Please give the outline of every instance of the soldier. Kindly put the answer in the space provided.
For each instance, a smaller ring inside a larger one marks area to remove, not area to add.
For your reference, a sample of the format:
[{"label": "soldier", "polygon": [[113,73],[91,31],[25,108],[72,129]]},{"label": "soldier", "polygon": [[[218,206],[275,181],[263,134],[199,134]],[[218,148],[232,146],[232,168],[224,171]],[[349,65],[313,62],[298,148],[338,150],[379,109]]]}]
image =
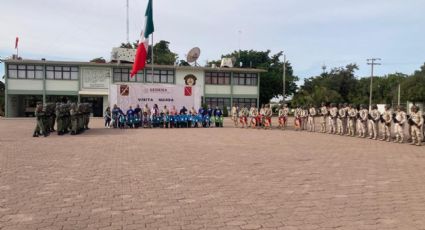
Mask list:
[{"label": "soldier", "polygon": [[36,126],[33,135],[33,137],[37,137],[42,134],[43,134],[44,138],[48,136],[48,132],[47,134],[43,121],[44,115],[45,117],[45,113],[43,110],[43,106],[41,103],[37,103],[37,104],[34,115],[35,115],[36,119]]},{"label": "soldier", "polygon": [[358,137],[362,137],[365,138],[366,136],[368,116],[368,111],[364,105],[360,105],[359,118],[359,126]]},{"label": "soldier", "polygon": [[62,135],[64,134],[63,129],[63,114],[61,110],[61,103],[57,102],[59,103],[56,103],[55,113],[56,117],[57,133],[58,135]]},{"label": "soldier", "polygon": [[390,142],[391,136],[391,132],[390,132],[392,116],[391,114],[390,107],[389,105],[385,105],[385,110],[383,114],[382,115],[381,120],[383,129],[381,141],[385,141]]},{"label": "soldier", "polygon": [[337,118],[337,135],[344,135],[345,131],[344,130],[344,121],[346,117],[346,108],[344,108],[342,104],[339,104],[339,106]]},{"label": "soldier", "polygon": [[308,110],[307,106],[303,106],[302,109],[301,116],[302,120],[301,124],[302,130],[307,130],[308,122],[307,122],[309,114],[309,110]]},{"label": "soldier", "polygon": [[316,116],[317,112],[315,107],[311,104],[310,105],[308,117],[308,127],[309,125],[308,130],[311,132],[315,132],[315,119],[314,117]]},{"label": "soldier", "polygon": [[322,102],[320,110],[320,120],[321,128],[320,132],[322,133],[326,133],[326,122],[328,118],[329,113],[328,108],[327,108],[325,103],[323,102]]},{"label": "soldier", "polygon": [[424,119],[421,112],[419,111],[417,105],[416,107],[415,105],[411,107],[411,112],[408,120],[411,127],[411,136],[412,140],[411,144],[414,145],[421,146],[422,138],[422,133],[421,129],[423,128],[424,120]]},{"label": "soldier", "polygon": [[378,123],[380,119],[380,115],[378,110],[377,105],[372,105],[372,109],[368,115],[368,127],[369,139],[375,139],[376,141],[379,132],[378,129]]},{"label": "soldier", "polygon": [[348,133],[347,131],[347,136],[350,136],[354,137],[355,135],[355,128],[356,118],[358,113],[356,109],[352,104],[349,104],[348,109],[347,115],[348,119],[348,123],[347,127]]},{"label": "soldier", "polygon": [[287,104],[284,104],[283,112],[284,122],[283,128],[286,128],[288,119],[289,112],[289,108],[288,108]]},{"label": "soldier", "polygon": [[395,134],[396,134],[396,138],[394,141],[394,143],[398,143],[396,142],[403,143],[404,141],[404,125],[406,121],[406,114],[401,106],[397,106],[397,110],[396,113],[393,114],[394,130]]},{"label": "soldier", "polygon": [[235,104],[234,104],[231,110],[231,114],[233,123],[234,123],[234,127],[238,127],[238,106]]},{"label": "soldier", "polygon": [[330,125],[329,134],[336,134],[337,130],[336,129],[336,124],[338,113],[338,109],[334,103],[331,103],[330,114]]},{"label": "soldier", "polygon": [[85,103],[84,109],[85,111],[85,118],[84,129],[89,130],[90,128],[88,127],[90,120],[90,116],[91,104],[89,103]]},{"label": "soldier", "polygon": [[72,103],[70,108],[71,124],[71,135],[76,135],[78,130],[77,131],[78,119],[78,112],[77,107],[75,103]]}]

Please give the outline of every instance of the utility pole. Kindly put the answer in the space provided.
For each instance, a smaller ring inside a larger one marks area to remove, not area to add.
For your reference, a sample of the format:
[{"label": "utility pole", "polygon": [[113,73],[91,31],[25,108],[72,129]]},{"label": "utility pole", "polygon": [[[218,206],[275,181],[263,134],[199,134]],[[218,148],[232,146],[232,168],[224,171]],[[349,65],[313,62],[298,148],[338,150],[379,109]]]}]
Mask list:
[{"label": "utility pole", "polygon": [[283,70],[283,104],[285,104],[285,100],[286,86],[285,82],[286,80],[286,54],[284,54]]},{"label": "utility pole", "polygon": [[374,70],[374,66],[377,65],[381,65],[381,63],[377,63],[376,61],[380,61],[382,59],[378,58],[369,58],[371,59],[367,59],[367,64],[370,65],[371,65],[371,74],[370,87],[369,104],[369,111],[371,111],[372,101],[372,88],[373,82]]},{"label": "utility pole", "polygon": [[239,67],[242,67],[242,63],[240,57],[241,59],[241,38],[242,30],[238,30],[238,49],[239,49],[238,53],[238,57]]}]

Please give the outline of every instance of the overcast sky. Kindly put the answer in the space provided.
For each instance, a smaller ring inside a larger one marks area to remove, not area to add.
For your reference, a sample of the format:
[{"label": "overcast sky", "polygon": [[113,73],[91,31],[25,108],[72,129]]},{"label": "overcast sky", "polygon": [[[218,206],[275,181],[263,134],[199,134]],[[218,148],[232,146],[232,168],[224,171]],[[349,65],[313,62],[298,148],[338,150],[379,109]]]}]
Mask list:
[{"label": "overcast sky", "polygon": [[[206,60],[220,59],[221,54],[226,54],[238,49],[240,40],[241,49],[270,50],[274,53],[284,50],[297,75],[302,79],[320,74],[322,65],[326,65],[328,69],[356,62],[361,68],[356,74],[360,76],[368,76],[371,68],[366,65],[366,59],[373,57],[382,58],[382,66],[377,67],[376,74],[381,75],[397,72],[410,74],[425,62],[425,25],[425,0],[247,0],[153,0],[155,32],[154,41],[165,40],[170,42],[170,48],[183,59],[190,48],[197,46],[201,48],[200,64],[205,64]],[[25,59],[73,60],[86,61],[96,57],[110,58],[111,48],[126,40],[126,0],[0,0],[0,57],[5,58],[15,52],[14,47],[15,37],[19,35],[20,41],[19,47],[20,55]],[[144,14],[148,0],[130,0],[130,41],[138,39],[143,25]],[[0,76],[4,71],[4,67],[1,63]]]}]

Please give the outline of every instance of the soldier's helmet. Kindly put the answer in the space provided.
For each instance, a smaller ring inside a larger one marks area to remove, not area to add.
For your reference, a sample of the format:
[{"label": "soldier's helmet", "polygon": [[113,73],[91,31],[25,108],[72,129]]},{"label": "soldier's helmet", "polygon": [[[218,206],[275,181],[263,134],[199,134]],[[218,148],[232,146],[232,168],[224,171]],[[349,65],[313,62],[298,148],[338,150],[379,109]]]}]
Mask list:
[{"label": "soldier's helmet", "polygon": [[346,103],[344,103],[344,107],[347,107],[349,105]]},{"label": "soldier's helmet", "polygon": [[325,102],[323,102],[322,101],[321,106],[325,106]]},{"label": "soldier's helmet", "polygon": [[362,104],[360,104],[360,109],[364,109],[364,105]]},{"label": "soldier's helmet", "polygon": [[391,108],[390,105],[386,104],[385,107],[386,111],[387,110]]},{"label": "soldier's helmet", "polygon": [[349,109],[350,108],[353,108],[353,104],[348,104]]}]

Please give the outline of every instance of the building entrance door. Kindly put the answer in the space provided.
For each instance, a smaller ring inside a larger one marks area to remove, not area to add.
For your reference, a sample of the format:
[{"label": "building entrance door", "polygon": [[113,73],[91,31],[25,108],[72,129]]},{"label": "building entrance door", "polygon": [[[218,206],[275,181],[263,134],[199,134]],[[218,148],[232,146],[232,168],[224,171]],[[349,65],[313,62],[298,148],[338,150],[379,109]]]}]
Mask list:
[{"label": "building entrance door", "polygon": [[98,96],[92,96],[88,97],[81,97],[81,102],[84,103],[91,103],[92,105],[92,109],[93,117],[102,117],[103,115],[103,98],[102,96],[96,97]]}]

